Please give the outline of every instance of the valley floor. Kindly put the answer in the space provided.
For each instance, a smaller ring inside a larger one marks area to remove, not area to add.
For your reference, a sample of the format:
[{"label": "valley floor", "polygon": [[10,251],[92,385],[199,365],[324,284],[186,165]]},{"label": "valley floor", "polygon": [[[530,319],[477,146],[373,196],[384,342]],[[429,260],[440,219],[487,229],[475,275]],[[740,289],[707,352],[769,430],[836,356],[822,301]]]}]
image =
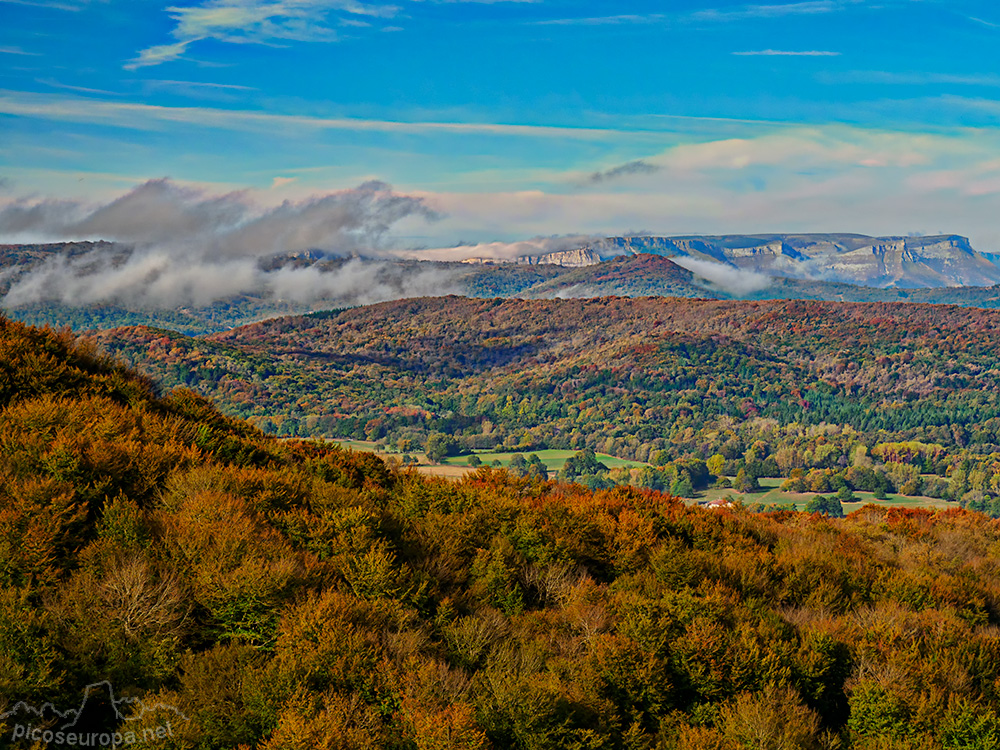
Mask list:
[{"label": "valley floor", "polygon": [[[744,505],[760,504],[765,506],[774,505],[802,510],[809,501],[819,493],[811,492],[801,493],[782,491],[780,488],[787,478],[760,478],[761,492],[741,494],[730,488],[710,488],[699,493],[691,502],[708,502],[729,497],[742,498]],[[872,492],[855,491],[858,501],[842,503],[846,514],[869,504],[887,507],[926,508],[930,509],[956,507],[956,503],[944,499],[925,496],[909,496],[888,492],[886,500],[876,500]],[[413,453],[413,457],[418,461],[415,468],[422,475],[459,480],[477,468],[468,465],[469,455],[449,457],[439,464],[431,463],[423,453]],[[536,454],[546,466],[552,479],[575,452],[568,450],[526,451],[520,455]],[[332,440],[342,447],[365,452],[374,452],[390,460],[402,456],[398,452],[381,450],[379,444],[373,442],[349,440]],[[647,464],[598,453],[596,457],[610,469],[625,468],[641,468]],[[483,466],[491,465],[498,460],[501,467],[507,467],[516,453],[476,452]]]},{"label": "valley floor", "polygon": [[[709,489],[699,493],[698,501],[711,501],[729,496],[743,497],[745,505],[755,504],[787,506],[802,510],[809,501],[818,494],[832,494],[808,492],[804,493],[786,492],[779,489],[786,478],[762,478],[758,481],[764,491],[756,493],[741,495],[731,489]],[[923,496],[909,496],[887,493],[887,500],[876,500],[871,492],[856,491],[854,495],[859,501],[842,503],[845,513],[849,513],[869,504],[887,507],[932,508],[958,507],[957,503],[942,499]]]}]

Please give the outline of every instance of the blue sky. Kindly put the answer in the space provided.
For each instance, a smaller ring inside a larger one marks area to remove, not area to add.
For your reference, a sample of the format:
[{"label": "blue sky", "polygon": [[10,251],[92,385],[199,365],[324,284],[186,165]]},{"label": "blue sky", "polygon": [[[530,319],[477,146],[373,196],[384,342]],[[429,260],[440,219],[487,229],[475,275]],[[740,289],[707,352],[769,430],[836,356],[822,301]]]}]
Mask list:
[{"label": "blue sky", "polygon": [[[969,235],[980,250],[1000,252],[1000,64],[1000,6],[984,0],[802,0],[798,2],[666,2],[393,0],[0,0],[0,204],[25,207],[60,200],[99,206],[151,179],[166,177],[205,198],[237,191],[256,207],[307,201],[375,179],[422,200],[440,217],[431,222],[424,212],[393,223],[388,242],[399,247],[434,247],[566,234],[846,231],[877,234],[950,232]],[[7,240],[45,236],[45,227],[20,232],[0,226]]]}]

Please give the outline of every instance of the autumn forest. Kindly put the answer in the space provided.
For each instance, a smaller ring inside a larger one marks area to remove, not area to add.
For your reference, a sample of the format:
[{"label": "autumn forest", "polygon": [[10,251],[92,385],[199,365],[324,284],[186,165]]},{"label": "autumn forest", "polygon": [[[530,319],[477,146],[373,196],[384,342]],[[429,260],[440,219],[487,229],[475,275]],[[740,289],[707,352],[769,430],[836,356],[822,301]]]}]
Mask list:
[{"label": "autumn forest", "polygon": [[728,482],[739,492],[755,489],[758,478],[780,478],[788,490],[806,493],[865,492],[937,498],[1000,516],[1000,313],[980,309],[898,303],[738,302],[663,298],[571,300],[481,300],[454,297],[405,301],[268,321],[197,339],[146,327],[98,332],[96,342],[166,386],[190,387],[213,400],[225,414],[245,419],[271,435],[369,440],[401,453],[424,449],[434,437],[448,436],[451,454],[496,450],[529,454],[544,449],[591,450],[648,464],[646,470],[610,476],[580,476],[591,487],[627,484],[685,494]]},{"label": "autumn forest", "polygon": [[[174,748],[526,748],[941,748],[995,748],[1000,742],[1000,524],[988,517],[1000,492],[995,313],[924,306],[705,302],[662,299],[527,302],[450,299],[408,301],[271,322],[198,340],[150,328],[120,329],[84,338],[4,320],[0,336],[0,735],[13,738],[21,705],[75,705],[88,685],[109,681],[133,708],[92,720],[99,731],[142,727],[155,719],[137,706],[168,705],[185,717],[158,746]],[[424,477],[403,463],[313,440],[311,436],[359,436],[405,447],[437,443],[444,455],[566,447],[578,452],[555,479],[527,461],[516,470],[481,467],[458,480]],[[753,484],[769,476],[820,494],[885,490],[939,494],[947,508],[935,511],[869,504],[843,518],[825,503],[799,512],[753,505]],[[720,509],[705,509],[679,496],[728,481],[740,496]],[[646,468],[617,474],[602,471],[594,451],[636,459]]]}]

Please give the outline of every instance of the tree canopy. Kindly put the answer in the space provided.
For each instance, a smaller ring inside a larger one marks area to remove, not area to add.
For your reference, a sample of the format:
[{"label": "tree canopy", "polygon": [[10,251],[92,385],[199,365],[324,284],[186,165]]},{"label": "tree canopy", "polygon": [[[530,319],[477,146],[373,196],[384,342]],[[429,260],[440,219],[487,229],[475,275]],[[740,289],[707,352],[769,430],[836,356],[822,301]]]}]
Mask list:
[{"label": "tree canopy", "polygon": [[[22,702],[76,708],[84,687],[108,679],[121,696],[174,707],[188,718],[162,746],[173,748],[719,748],[994,747],[1000,730],[1000,523],[958,507],[939,512],[867,507],[847,517],[693,507],[668,494],[630,486],[600,490],[482,467],[459,482],[429,479],[366,455],[308,441],[279,441],[219,412],[189,390],[158,396],[151,383],[60,335],[0,322],[0,715]],[[0,724],[6,742],[19,718],[9,714]],[[977,483],[971,462],[961,482]]]}]

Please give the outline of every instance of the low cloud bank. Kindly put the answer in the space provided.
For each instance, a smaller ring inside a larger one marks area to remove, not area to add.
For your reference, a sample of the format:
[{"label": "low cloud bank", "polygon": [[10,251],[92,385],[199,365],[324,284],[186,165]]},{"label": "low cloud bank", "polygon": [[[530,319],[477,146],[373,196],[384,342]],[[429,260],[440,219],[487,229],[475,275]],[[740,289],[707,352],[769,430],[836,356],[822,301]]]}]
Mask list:
[{"label": "low cloud bank", "polygon": [[45,200],[17,200],[0,209],[0,236],[4,241],[105,239],[117,243],[72,257],[54,256],[36,266],[15,272],[2,305],[12,307],[53,301],[69,305],[113,304],[160,309],[203,305],[240,295],[259,295],[308,303],[322,299],[360,304],[395,298],[452,292],[451,276],[438,272],[390,273],[383,262],[355,259],[325,270],[315,265],[264,264],[267,259],[316,251],[338,257],[385,255],[384,239],[395,223],[414,216],[431,222],[438,217],[419,198],[398,194],[382,182],[368,182],[356,188],[265,208],[255,205],[246,192],[214,194],[161,179],[147,182],[105,205],[93,207],[74,202]]},{"label": "low cloud bank", "polygon": [[715,285],[724,291],[738,296],[761,291],[771,285],[771,278],[764,274],[752,271],[740,269],[711,261],[683,256],[671,256],[671,261]]}]

